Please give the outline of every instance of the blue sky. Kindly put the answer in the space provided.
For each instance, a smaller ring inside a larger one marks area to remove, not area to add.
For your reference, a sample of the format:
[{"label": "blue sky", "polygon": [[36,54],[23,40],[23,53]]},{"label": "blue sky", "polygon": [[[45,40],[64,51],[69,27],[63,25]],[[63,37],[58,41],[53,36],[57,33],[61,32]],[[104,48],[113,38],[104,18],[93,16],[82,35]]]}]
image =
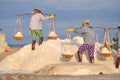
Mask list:
[{"label": "blue sky", "polygon": [[[56,26],[57,28],[57,32],[58,36],[62,39],[66,38],[66,32],[65,32],[67,28],[71,27],[75,28],[76,27],[80,27],[83,19],[88,19],[91,21],[91,25],[106,27],[113,27],[115,28],[119,23],[120,25],[120,10],[119,3],[120,5],[120,0],[0,0],[0,28],[2,28],[2,32],[6,33],[6,41],[10,44],[26,44],[31,43],[31,36],[28,32],[29,28],[29,24],[30,18],[32,16],[21,16],[21,23],[24,36],[24,40],[22,41],[16,42],[18,41],[14,41],[13,36],[15,31],[16,23],[16,18],[17,20],[16,14],[22,14],[30,12],[33,8],[37,8],[41,9],[44,13],[54,13],[56,14],[55,19]],[[47,38],[49,25],[50,24],[49,21],[45,21],[47,22],[43,22],[43,26],[44,40],[48,39]],[[98,37],[99,41],[103,40],[100,38],[103,37],[104,32],[100,29],[95,29],[98,34],[99,38]],[[111,37],[112,38],[116,32],[117,31],[114,30],[110,31]],[[76,36],[77,34],[72,33],[72,37]]]}]

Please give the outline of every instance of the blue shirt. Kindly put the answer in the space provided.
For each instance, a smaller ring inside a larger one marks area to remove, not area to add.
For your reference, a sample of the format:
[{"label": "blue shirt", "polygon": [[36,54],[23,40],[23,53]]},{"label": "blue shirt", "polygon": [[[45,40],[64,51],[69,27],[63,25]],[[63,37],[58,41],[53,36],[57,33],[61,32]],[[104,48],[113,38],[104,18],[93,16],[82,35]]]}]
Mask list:
[{"label": "blue shirt", "polygon": [[120,47],[120,31],[119,29],[113,39],[113,41],[119,43],[117,45],[119,49]]}]

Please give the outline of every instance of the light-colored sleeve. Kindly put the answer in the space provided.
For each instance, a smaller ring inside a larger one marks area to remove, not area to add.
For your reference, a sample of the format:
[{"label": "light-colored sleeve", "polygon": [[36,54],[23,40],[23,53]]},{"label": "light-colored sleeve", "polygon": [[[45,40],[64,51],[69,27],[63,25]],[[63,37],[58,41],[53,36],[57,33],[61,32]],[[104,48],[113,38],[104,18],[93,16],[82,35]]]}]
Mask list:
[{"label": "light-colored sleeve", "polygon": [[81,34],[85,32],[84,28],[80,27],[78,28],[74,28],[74,32],[78,34]]},{"label": "light-colored sleeve", "polygon": [[41,21],[45,21],[49,19],[49,16],[45,16],[41,14],[40,15]]}]

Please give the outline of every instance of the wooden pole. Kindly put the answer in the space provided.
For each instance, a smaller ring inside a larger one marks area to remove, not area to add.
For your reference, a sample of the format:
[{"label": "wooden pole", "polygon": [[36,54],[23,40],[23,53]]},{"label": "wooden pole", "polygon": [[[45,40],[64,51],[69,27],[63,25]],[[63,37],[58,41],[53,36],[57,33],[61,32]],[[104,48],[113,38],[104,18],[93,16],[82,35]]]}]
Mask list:
[{"label": "wooden pole", "polygon": [[5,50],[5,34],[4,33],[0,33],[0,54],[4,52]]}]

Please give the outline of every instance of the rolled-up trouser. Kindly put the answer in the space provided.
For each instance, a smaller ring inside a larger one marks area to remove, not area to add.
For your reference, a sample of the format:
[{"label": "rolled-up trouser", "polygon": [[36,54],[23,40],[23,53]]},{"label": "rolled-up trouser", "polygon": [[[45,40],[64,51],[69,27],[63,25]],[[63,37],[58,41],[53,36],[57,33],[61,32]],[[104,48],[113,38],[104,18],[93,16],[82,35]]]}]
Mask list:
[{"label": "rolled-up trouser", "polygon": [[117,57],[116,59],[115,68],[117,68],[118,70],[120,62],[120,57]]},{"label": "rolled-up trouser", "polygon": [[87,50],[88,52],[88,56],[91,57],[89,58],[94,57],[94,51],[95,45],[85,44],[83,44],[83,45],[79,47],[78,52],[78,54],[82,54],[82,52]]}]

